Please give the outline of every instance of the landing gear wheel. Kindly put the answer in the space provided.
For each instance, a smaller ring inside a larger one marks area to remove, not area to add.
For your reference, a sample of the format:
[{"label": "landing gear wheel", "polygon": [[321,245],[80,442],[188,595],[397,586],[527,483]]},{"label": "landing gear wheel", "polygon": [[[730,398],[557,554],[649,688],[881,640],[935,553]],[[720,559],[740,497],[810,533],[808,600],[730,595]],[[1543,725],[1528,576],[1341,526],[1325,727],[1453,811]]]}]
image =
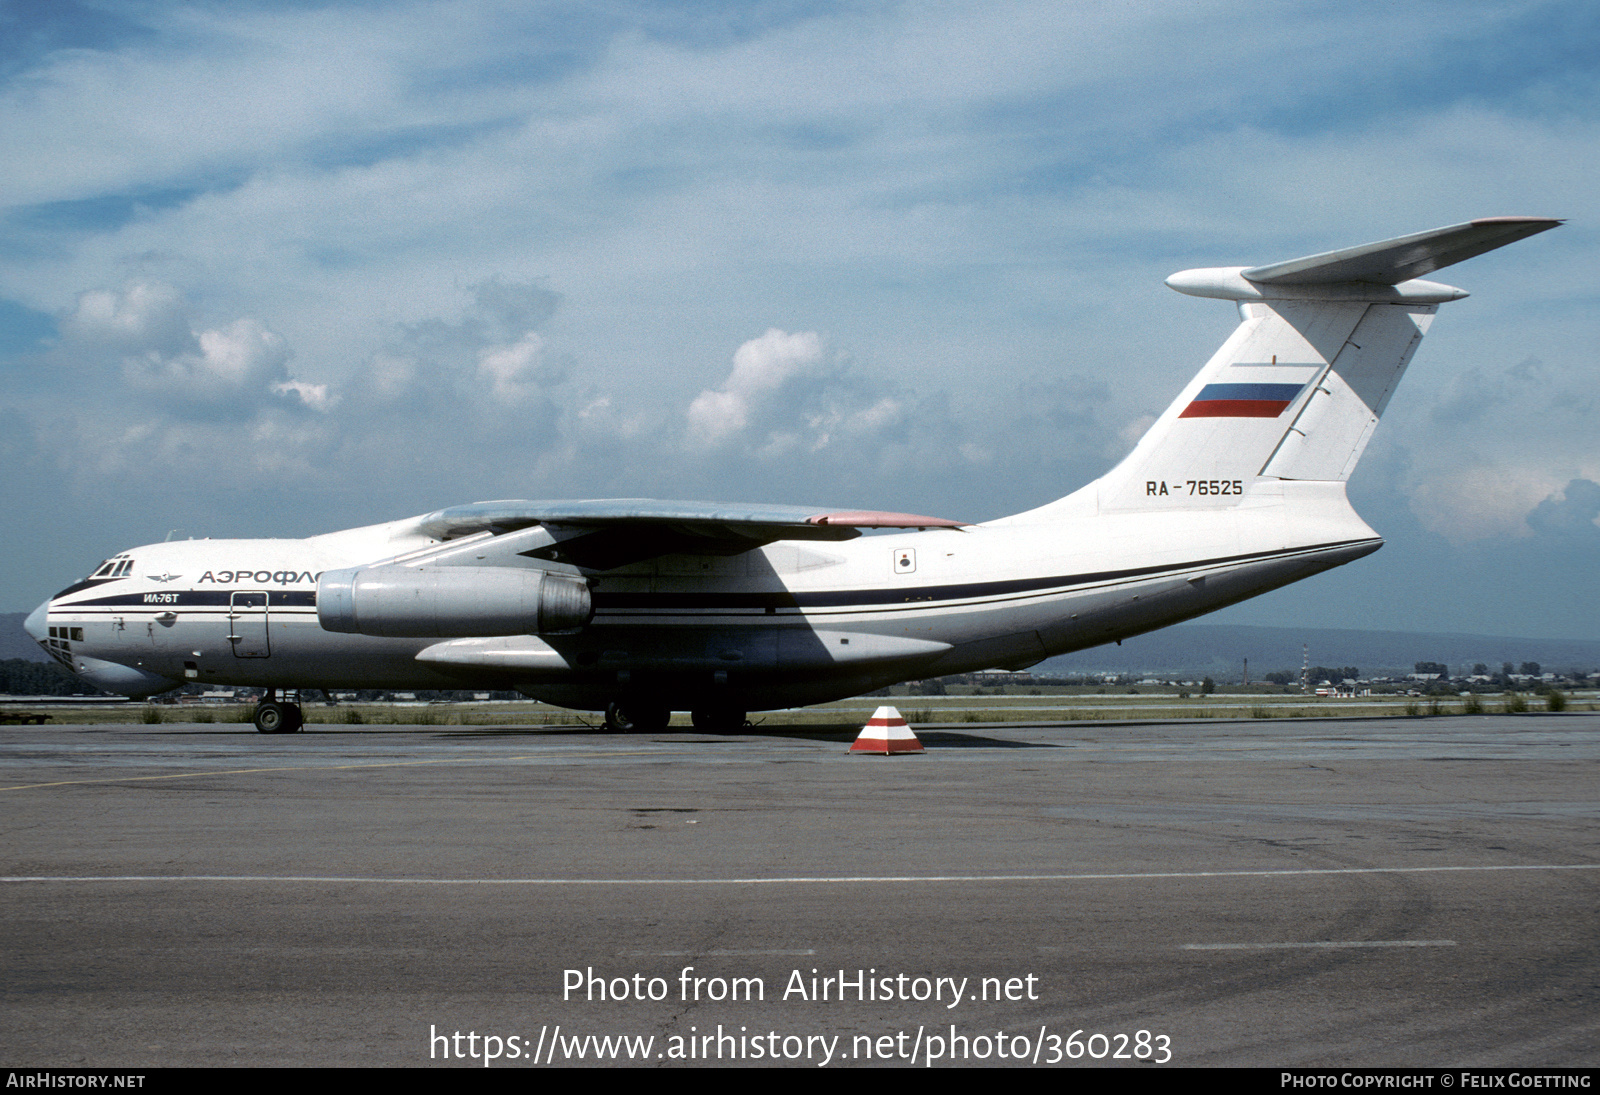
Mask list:
[{"label": "landing gear wheel", "polygon": [[747,713],[743,710],[720,706],[694,708],[691,713],[691,722],[698,731],[716,734],[730,734],[739,732],[744,727]]},{"label": "landing gear wheel", "polygon": [[263,701],[256,706],[253,721],[258,732],[268,734],[292,733],[300,730],[303,725],[303,714],[298,704],[285,703],[276,701]]},{"label": "landing gear wheel", "polygon": [[605,724],[608,729],[619,733],[642,732],[656,732],[666,729],[672,713],[663,706],[640,701],[614,701],[606,709]]},{"label": "landing gear wheel", "polygon": [[253,721],[258,732],[265,734],[275,734],[284,732],[288,720],[287,705],[271,701],[262,701],[255,709]]}]

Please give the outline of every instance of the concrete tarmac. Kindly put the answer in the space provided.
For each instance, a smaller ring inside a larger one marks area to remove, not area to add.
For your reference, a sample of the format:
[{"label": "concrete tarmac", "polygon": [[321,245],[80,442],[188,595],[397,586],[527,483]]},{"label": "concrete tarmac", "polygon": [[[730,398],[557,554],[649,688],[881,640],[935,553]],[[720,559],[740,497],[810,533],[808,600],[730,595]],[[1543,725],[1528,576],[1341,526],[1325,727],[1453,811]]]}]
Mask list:
[{"label": "concrete tarmac", "polygon": [[7,1066],[462,1065],[525,1068],[564,1063],[855,1065],[871,1064],[1380,1066],[1595,1066],[1600,1047],[1600,714],[917,727],[928,753],[886,759],[847,755],[848,733],[765,725],[731,738],[682,733],[626,737],[531,728],[314,726],[296,736],[266,737],[238,725],[0,727],[5,1050]]}]

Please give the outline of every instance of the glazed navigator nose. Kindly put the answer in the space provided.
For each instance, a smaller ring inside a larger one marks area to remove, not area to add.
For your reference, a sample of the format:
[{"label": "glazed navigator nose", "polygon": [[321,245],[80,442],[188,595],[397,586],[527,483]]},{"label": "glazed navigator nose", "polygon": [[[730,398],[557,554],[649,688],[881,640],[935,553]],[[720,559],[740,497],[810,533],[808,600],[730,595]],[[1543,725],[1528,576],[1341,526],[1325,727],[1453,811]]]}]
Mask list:
[{"label": "glazed navigator nose", "polygon": [[47,616],[51,601],[47,600],[41,604],[26,617],[23,626],[25,631],[39,643],[44,644],[48,636],[47,629]]}]

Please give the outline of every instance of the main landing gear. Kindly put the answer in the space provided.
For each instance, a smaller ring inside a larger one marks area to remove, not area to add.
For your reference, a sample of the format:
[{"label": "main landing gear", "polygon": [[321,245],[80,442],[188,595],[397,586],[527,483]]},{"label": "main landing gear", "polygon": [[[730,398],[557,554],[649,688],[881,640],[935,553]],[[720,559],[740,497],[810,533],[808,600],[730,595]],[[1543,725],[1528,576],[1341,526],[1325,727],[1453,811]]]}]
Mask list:
[{"label": "main landing gear", "polygon": [[[639,732],[643,733],[658,732],[666,729],[672,713],[665,705],[647,700],[629,698],[612,702],[606,710],[605,725],[608,730],[619,733]],[[744,727],[747,713],[742,709],[720,704],[698,706],[691,711],[691,720],[694,727],[703,732],[722,734],[736,733]]]},{"label": "main landing gear", "polygon": [[742,709],[720,705],[695,707],[691,712],[691,722],[698,731],[716,734],[728,734],[737,733],[745,727],[747,712]]},{"label": "main landing gear", "polygon": [[641,732],[658,732],[667,728],[672,713],[663,705],[642,700],[630,699],[614,701],[606,708],[605,725],[607,729],[618,733]]},{"label": "main landing gear", "polygon": [[253,721],[258,732],[266,734],[291,733],[301,730],[304,722],[302,708],[298,702],[280,701],[275,689],[269,689],[255,708]]}]

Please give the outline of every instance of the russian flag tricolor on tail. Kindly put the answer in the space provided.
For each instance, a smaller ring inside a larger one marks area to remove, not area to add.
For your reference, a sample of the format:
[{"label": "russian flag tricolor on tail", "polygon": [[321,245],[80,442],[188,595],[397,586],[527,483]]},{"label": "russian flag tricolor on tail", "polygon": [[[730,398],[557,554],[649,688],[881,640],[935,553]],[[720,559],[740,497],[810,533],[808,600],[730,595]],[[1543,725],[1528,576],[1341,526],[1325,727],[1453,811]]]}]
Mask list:
[{"label": "russian flag tricolor on tail", "polygon": [[1205,386],[1194,400],[1180,414],[1180,418],[1226,417],[1270,418],[1278,416],[1297,396],[1305,385],[1297,383],[1212,383]]}]

